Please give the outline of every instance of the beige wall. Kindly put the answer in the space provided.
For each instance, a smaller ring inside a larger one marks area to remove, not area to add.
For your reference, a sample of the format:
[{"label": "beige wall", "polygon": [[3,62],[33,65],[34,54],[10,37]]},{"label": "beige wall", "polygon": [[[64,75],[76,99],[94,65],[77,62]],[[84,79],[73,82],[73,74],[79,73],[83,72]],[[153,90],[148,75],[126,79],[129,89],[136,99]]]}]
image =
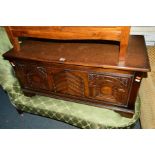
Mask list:
[{"label": "beige wall", "polygon": [[135,27],[137,26],[133,26],[132,28],[131,26],[131,32],[129,33],[139,35],[144,35],[145,37],[146,44],[149,45],[155,46],[155,26],[140,26],[142,27],[139,26]]},{"label": "beige wall", "polygon": [[147,27],[143,26],[140,27],[140,26],[135,27],[137,26],[133,26],[132,28],[131,26],[131,32],[134,33],[155,33],[155,26],[145,26]]}]

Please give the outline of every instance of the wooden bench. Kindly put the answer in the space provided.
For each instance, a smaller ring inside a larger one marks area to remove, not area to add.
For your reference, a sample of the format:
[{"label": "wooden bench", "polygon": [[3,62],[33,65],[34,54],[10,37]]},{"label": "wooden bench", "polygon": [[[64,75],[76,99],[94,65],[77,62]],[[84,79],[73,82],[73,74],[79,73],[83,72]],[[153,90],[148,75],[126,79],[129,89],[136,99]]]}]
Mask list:
[{"label": "wooden bench", "polygon": [[113,26],[109,27],[97,26],[9,26],[5,28],[13,45],[16,52],[20,51],[20,46],[18,41],[18,37],[27,37],[44,38],[49,39],[68,40],[105,40],[116,41],[120,42],[120,46],[119,59],[118,65],[123,66],[125,62],[125,58],[128,45],[128,40],[130,31],[130,27],[124,26]]}]

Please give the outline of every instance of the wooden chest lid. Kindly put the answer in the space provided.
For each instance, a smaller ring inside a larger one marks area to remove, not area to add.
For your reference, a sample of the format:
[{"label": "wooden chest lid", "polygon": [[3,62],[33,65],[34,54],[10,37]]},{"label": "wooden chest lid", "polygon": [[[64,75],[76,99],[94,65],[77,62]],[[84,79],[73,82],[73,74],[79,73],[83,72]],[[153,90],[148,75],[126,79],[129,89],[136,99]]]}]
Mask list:
[{"label": "wooden chest lid", "polygon": [[118,46],[117,44],[104,43],[100,41],[90,42],[82,42],[78,41],[78,42],[73,41],[65,42],[66,41],[57,42],[50,40],[46,41],[26,40],[21,44],[21,48],[19,52],[16,52],[12,50],[11,50],[3,55],[7,59],[23,59],[48,62],[60,63],[76,65],[87,66],[99,67],[106,68],[110,68],[128,70],[132,70],[145,72],[150,71],[150,67],[146,48],[144,38],[143,36],[130,36],[129,41],[125,63],[123,66],[118,65],[119,44]]}]

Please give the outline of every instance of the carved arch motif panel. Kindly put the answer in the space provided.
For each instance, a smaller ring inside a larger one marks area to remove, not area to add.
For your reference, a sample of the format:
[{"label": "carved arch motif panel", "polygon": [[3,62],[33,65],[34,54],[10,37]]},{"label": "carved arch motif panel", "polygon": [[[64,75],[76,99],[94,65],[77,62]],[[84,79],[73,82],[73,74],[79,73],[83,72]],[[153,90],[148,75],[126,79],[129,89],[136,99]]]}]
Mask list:
[{"label": "carved arch motif panel", "polygon": [[132,80],[133,76],[125,77],[116,76],[100,74],[89,74],[89,85],[90,97],[98,100],[102,100],[106,102],[111,102],[109,103],[116,104],[122,106],[127,106],[128,102],[128,97],[130,92],[130,88],[132,83]]},{"label": "carved arch motif panel", "polygon": [[44,66],[40,66],[32,64],[18,63],[16,63],[17,68],[17,72],[19,72],[20,78],[19,78],[22,84],[23,82],[25,88],[36,89],[49,90],[48,77],[48,75],[45,67]]}]

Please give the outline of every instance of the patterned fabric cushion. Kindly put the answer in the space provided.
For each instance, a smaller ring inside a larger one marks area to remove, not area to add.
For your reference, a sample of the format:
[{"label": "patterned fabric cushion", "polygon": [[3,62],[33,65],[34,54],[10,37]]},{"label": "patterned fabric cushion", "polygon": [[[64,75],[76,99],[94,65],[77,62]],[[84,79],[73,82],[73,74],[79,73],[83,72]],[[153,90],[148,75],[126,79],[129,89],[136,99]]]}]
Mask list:
[{"label": "patterned fabric cushion", "polygon": [[2,54],[7,51],[11,48],[11,45],[9,41],[3,28],[0,28],[0,79],[0,83],[5,90],[7,91],[11,101],[14,106],[18,109],[20,109],[26,112],[44,116],[65,122],[71,124],[80,128],[129,128],[135,124],[139,117],[140,102],[139,98],[138,97],[135,106],[135,113],[133,117],[134,118],[126,118],[111,110],[100,108],[95,107],[67,101],[55,99],[49,97],[39,96],[37,95],[33,97],[28,97],[24,96],[20,88],[18,81],[13,74],[13,72],[11,66],[8,61],[7,61],[2,58]]}]

